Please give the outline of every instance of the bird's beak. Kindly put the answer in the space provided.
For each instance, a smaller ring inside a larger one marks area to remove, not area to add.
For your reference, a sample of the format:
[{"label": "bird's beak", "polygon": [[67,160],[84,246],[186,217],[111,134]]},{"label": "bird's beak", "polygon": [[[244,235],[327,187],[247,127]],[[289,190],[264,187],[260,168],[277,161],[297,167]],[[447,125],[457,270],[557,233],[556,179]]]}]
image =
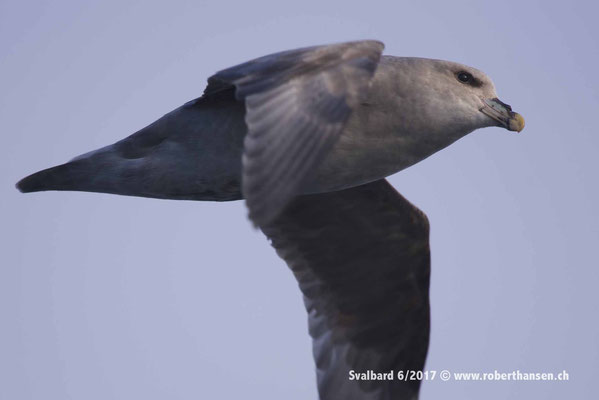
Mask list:
[{"label": "bird's beak", "polygon": [[519,132],[524,128],[525,124],[524,118],[520,114],[513,112],[511,106],[503,102],[497,98],[490,99],[483,99],[484,106],[479,110],[501,124],[502,126],[511,131],[515,131]]}]

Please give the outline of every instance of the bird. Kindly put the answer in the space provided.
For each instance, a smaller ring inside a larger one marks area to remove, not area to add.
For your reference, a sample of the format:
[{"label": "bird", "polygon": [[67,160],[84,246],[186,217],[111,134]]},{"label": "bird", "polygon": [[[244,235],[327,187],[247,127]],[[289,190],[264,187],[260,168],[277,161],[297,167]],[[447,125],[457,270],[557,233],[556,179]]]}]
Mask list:
[{"label": "bird", "polygon": [[426,214],[408,201],[385,178],[419,162],[479,128],[496,126],[518,133],[524,128],[524,118],[498,98],[493,82],[483,71],[451,61],[383,55],[384,44],[376,40],[362,40],[301,48],[267,55],[212,74],[202,95],[172,111],[123,140],[79,156],[66,163],[34,173],[16,184],[21,193],[51,190],[99,192],[153,198],[210,201],[245,200],[251,223],[262,231],[297,279],[308,315],[308,328],[312,339],[318,391],[320,400],[397,399],[418,399],[422,379],[398,379],[424,370],[430,334],[429,290],[430,270],[429,222]]}]

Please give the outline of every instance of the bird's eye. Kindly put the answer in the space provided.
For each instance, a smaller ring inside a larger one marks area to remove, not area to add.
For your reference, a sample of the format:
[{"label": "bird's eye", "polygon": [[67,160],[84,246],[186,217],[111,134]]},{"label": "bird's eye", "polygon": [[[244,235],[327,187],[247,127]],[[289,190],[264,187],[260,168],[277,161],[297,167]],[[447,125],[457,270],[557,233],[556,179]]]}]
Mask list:
[{"label": "bird's eye", "polygon": [[473,77],[470,73],[463,71],[459,72],[458,71],[457,77],[460,82],[464,83],[468,83],[472,81]]}]

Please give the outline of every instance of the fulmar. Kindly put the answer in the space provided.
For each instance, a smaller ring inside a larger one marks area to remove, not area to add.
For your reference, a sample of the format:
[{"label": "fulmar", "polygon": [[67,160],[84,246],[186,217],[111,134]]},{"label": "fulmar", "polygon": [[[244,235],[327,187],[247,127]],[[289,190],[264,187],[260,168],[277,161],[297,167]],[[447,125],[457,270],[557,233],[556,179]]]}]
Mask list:
[{"label": "fulmar", "polygon": [[382,56],[383,43],[367,40],[296,49],[265,56],[221,71],[210,77],[202,96],[187,103],[121,141],[77,157],[67,163],[35,173],[17,183],[20,191],[73,190],[170,199],[225,201],[245,199],[250,221],[262,230],[296,277],[304,298],[313,345],[318,391],[321,399],[417,399],[421,382],[414,373],[424,369],[430,329],[429,292],[430,261],[428,220],[425,214],[400,195],[384,178],[422,160],[478,128],[497,126],[520,132],[524,126],[524,118],[498,99],[493,82],[482,71],[453,62],[422,58]]}]

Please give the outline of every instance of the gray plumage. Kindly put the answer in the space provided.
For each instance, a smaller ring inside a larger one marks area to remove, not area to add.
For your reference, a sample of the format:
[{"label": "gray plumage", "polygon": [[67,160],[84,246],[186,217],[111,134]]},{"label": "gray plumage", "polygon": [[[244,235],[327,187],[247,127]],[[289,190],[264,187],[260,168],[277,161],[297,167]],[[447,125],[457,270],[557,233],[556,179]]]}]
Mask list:
[{"label": "gray plumage", "polygon": [[273,219],[290,199],[302,191],[302,184],[327,154],[342,132],[346,121],[366,90],[377,66],[383,47],[382,42],[366,41],[295,50],[263,57],[220,72],[210,78],[207,93],[211,92],[215,82],[221,89],[224,82],[236,86],[236,98],[245,101],[246,109],[245,121],[248,129],[244,142],[242,189],[252,220],[258,225],[264,225]]},{"label": "gray plumage", "polygon": [[21,191],[74,190],[171,199],[228,201],[245,198],[251,221],[262,229],[297,277],[309,312],[310,332],[313,338],[319,391],[321,399],[416,399],[420,382],[414,381],[351,382],[348,371],[422,370],[425,361],[429,332],[428,284],[430,270],[427,217],[395,191],[383,178],[427,157],[478,128],[498,125],[517,132],[525,126],[523,118],[497,99],[493,83],[483,72],[457,63],[430,59],[381,56],[383,44],[376,41],[361,41],[287,51],[270,55],[218,72],[209,79],[203,96],[187,103],[125,139],[25,178],[16,185]]},{"label": "gray plumage", "polygon": [[[411,399],[416,397],[421,383],[417,380],[402,381],[396,377],[399,371],[423,371],[429,337],[429,300],[428,296],[430,268],[428,220],[424,214],[404,198],[384,179],[360,186],[335,192],[301,196],[292,201],[276,220],[262,229],[271,240],[280,257],[286,261],[299,283],[309,317],[309,332],[313,339],[313,352],[316,363],[319,392],[322,399]],[[392,381],[361,381],[348,379],[350,370],[357,372],[394,372]]]}]

